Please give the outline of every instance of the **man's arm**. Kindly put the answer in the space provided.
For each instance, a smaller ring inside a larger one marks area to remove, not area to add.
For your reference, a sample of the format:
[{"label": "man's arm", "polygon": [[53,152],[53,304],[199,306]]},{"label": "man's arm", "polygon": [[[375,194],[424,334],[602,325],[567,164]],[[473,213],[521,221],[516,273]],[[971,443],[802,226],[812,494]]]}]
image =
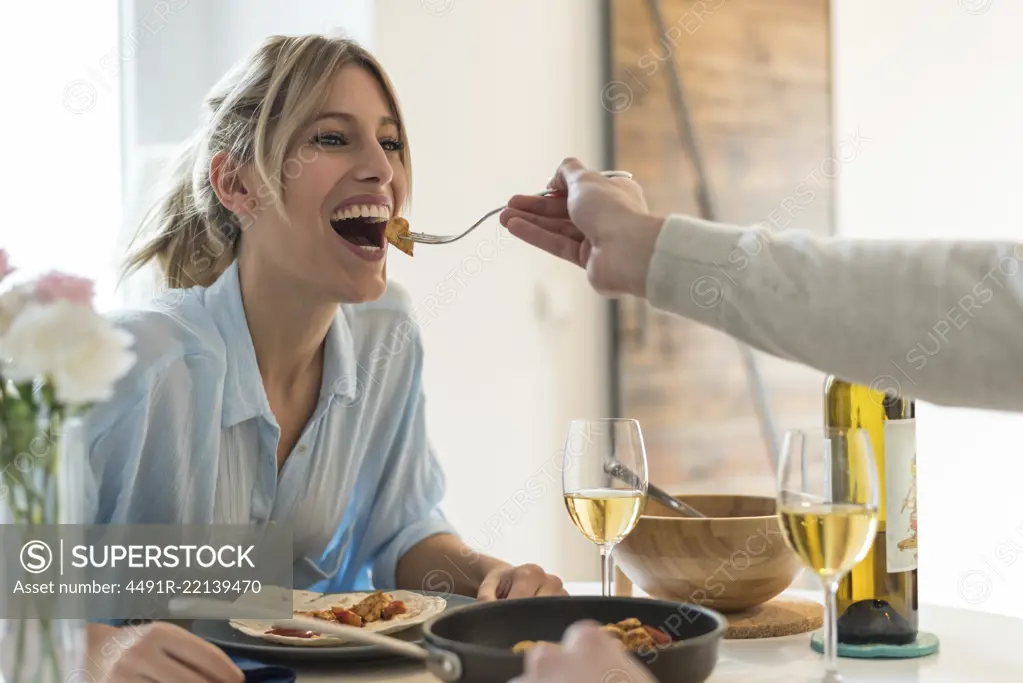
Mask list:
[{"label": "man's arm", "polygon": [[664,221],[647,274],[647,298],[653,306],[720,330],[754,348],[857,383],[941,405],[1023,411],[1023,363],[1018,362],[1023,329],[1023,243],[970,241],[908,241],[823,238],[801,231],[773,232],[764,228],[745,228],[673,214]]}]

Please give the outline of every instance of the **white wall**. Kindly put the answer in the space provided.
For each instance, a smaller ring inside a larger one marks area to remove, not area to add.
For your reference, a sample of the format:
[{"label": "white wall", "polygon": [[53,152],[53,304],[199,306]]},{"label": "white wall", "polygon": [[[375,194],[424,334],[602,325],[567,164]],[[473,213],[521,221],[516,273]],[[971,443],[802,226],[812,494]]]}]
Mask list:
[{"label": "white wall", "polygon": [[346,0],[342,3],[329,0],[304,0],[286,5],[276,0],[221,0],[212,9],[212,26],[230,27],[230,31],[221,31],[216,45],[212,67],[219,74],[227,70],[234,62],[252,49],[266,37],[276,34],[290,35],[306,33],[319,33],[334,34],[340,31],[372,47],[374,13],[373,0]]},{"label": "white wall", "polygon": [[[571,578],[599,578],[599,555],[570,524],[560,495],[561,484],[554,454],[563,447],[564,430],[570,417],[607,415],[606,303],[589,291],[582,273],[515,241],[493,219],[464,240],[442,247],[417,246],[414,260],[390,257],[390,274],[410,288],[418,302],[426,342],[429,416],[433,437],[449,476],[448,512],[469,540],[482,550],[516,563],[538,562]],[[492,2],[377,0],[374,49],[394,80],[409,127],[414,173],[411,224],[414,231],[449,233],[462,231],[484,213],[503,204],[512,192],[539,192],[564,156],[574,155],[595,166],[602,163],[598,3],[591,0],[523,0],[513,3]],[[553,303],[551,314],[543,315],[542,301]]]},{"label": "white wall", "polygon": [[[837,189],[839,230],[845,234],[877,238],[1020,238],[1023,232],[1019,219],[1019,159],[1023,151],[1023,50],[1018,30],[1023,23],[1023,3],[983,0],[935,1],[835,0],[833,4],[835,109],[836,139],[847,138],[858,129],[871,140],[853,162],[842,167]],[[925,601],[1023,616],[1023,502],[1019,499],[1023,465],[1020,449],[1021,416],[923,406],[919,410],[919,516],[921,540],[920,597]]]}]

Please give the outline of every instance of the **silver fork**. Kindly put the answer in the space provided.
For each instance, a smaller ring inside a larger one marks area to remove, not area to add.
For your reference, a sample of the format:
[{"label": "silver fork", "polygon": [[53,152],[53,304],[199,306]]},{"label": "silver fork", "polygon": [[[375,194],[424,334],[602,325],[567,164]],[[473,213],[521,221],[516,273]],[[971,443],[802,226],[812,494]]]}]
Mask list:
[{"label": "silver fork", "polygon": [[[407,236],[402,236],[401,239],[411,240],[418,243],[429,244],[444,244],[451,243],[467,235],[478,227],[489,218],[504,210],[508,206],[502,206],[487,213],[477,220],[472,226],[462,233],[454,236],[442,236],[425,233],[409,232]],[[610,178],[622,177],[627,178],[632,178],[632,174],[625,171],[620,171],[613,170],[609,171],[602,171],[601,175]],[[546,196],[553,194],[554,190],[547,190],[535,196]]]}]

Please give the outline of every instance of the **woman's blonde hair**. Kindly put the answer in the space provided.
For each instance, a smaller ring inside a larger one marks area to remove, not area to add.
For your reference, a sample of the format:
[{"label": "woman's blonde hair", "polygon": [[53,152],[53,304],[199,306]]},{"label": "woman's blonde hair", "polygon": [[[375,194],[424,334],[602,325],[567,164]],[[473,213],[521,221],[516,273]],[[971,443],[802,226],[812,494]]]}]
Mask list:
[{"label": "woman's blonde hair", "polygon": [[284,161],[300,129],[313,120],[329,95],[331,79],[340,68],[354,63],[366,69],[380,83],[399,128],[399,139],[405,142],[401,154],[411,189],[411,167],[404,123],[391,80],[373,56],[355,41],[347,38],[313,35],[268,37],[254,52],[225,75],[210,91],[204,101],[204,123],[174,161],[166,190],[143,219],[138,234],[153,233],[148,242],[129,256],[124,267],[126,277],[155,259],[162,273],[162,281],[169,289],[211,285],[235,259],[244,227],[236,216],[221,204],[211,185],[210,160],[221,151],[228,153],[232,168],[252,164],[267,187],[273,203],[281,210],[285,176],[292,177]]}]

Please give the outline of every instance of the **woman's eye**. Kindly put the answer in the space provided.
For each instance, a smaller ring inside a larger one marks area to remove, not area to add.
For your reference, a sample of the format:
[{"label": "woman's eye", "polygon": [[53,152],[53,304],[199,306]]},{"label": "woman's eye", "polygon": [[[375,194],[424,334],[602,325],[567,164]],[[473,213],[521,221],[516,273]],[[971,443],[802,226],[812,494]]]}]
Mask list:
[{"label": "woman's eye", "polygon": [[[317,145],[324,147],[336,147],[347,146],[349,143],[348,139],[342,134],[338,133],[320,133],[313,137],[312,142]],[[404,144],[399,140],[395,138],[386,138],[379,141],[381,145],[386,151],[392,152],[396,152],[404,149]]]},{"label": "woman's eye", "polygon": [[323,146],[339,146],[347,144],[347,140],[343,135],[335,133],[324,133],[314,136],[313,141],[316,144]]}]

